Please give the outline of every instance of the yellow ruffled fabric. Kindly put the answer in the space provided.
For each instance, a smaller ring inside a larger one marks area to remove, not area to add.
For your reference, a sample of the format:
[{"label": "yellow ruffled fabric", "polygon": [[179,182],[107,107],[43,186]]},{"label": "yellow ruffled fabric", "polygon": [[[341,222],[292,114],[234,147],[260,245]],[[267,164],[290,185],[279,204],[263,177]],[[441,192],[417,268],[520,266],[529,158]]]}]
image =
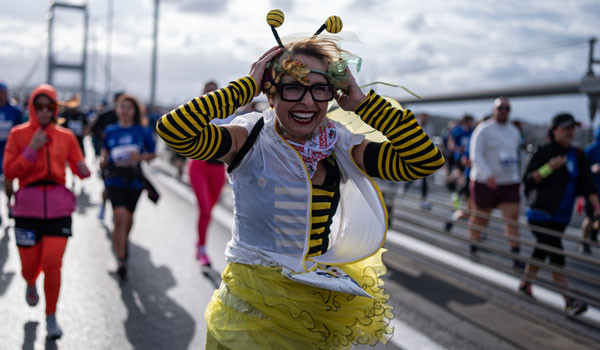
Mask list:
[{"label": "yellow ruffled fabric", "polygon": [[233,263],[228,264],[222,274],[222,282],[207,307],[205,314],[208,330],[206,349],[242,349],[246,350],[283,349],[350,349],[352,345],[363,344],[373,345],[379,342],[387,343],[393,332],[393,328],[389,326],[390,320],[394,318],[392,307],[386,304],[390,296],[384,293],[383,282],[380,277],[385,274],[386,269],[382,262],[382,255],[385,249],[380,249],[374,256],[355,263],[339,266],[349,275],[357,281],[362,288],[376,298],[370,298],[332,291],[298,283],[290,280],[281,274],[281,268]]}]

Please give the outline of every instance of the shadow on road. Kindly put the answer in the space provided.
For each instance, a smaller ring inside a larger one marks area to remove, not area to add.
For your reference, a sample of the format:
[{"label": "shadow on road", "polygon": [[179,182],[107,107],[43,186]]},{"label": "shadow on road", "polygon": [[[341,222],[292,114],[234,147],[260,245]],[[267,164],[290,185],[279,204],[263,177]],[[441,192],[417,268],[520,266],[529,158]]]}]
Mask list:
[{"label": "shadow on road", "polygon": [[471,305],[484,304],[486,300],[464,289],[459,288],[449,283],[427,273],[423,273],[418,276],[413,276],[388,266],[388,278],[428,300],[443,308],[450,310],[450,302],[454,301],[464,305]]},{"label": "shadow on road", "polygon": [[203,275],[204,276],[208,279],[211,284],[213,285],[214,289],[218,289],[220,285],[221,281],[221,277],[219,272],[215,271],[214,269],[210,267],[205,266],[200,268]]},{"label": "shadow on road", "polygon": [[10,232],[10,227],[7,226],[4,230],[4,234],[0,241],[0,296],[4,294],[8,288],[15,274],[14,272],[4,272],[4,267],[8,259],[9,250],[8,245],[10,240],[9,236]]},{"label": "shadow on road", "polygon": [[24,339],[22,349],[25,350],[33,350],[36,338],[37,329],[39,324],[37,321],[28,321],[24,326]]},{"label": "shadow on road", "polygon": [[57,343],[56,345],[56,340],[51,338],[46,337],[45,346],[45,350],[57,350],[58,348]]},{"label": "shadow on road", "polygon": [[77,213],[84,214],[89,208],[93,207],[97,207],[98,206],[90,202],[90,196],[84,191],[82,186],[80,193],[76,196],[76,209]]},{"label": "shadow on road", "polygon": [[[127,318],[124,325],[128,340],[134,349],[188,349],[194,335],[195,321],[183,308],[167,295],[168,289],[175,286],[176,282],[170,270],[164,266],[154,266],[151,260],[149,251],[129,241],[128,277],[126,281],[121,283],[121,297],[128,311]],[[119,280],[115,273],[111,273],[115,279]]]}]

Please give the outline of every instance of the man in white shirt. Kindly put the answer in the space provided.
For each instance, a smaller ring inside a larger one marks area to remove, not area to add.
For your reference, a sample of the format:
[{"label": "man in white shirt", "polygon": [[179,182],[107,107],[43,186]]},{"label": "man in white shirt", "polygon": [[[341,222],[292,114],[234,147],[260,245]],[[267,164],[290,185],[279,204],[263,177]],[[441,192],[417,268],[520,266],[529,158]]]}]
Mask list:
[{"label": "man in white shirt", "polygon": [[[518,220],[520,208],[520,187],[519,160],[518,153],[521,141],[518,129],[509,122],[510,103],[506,97],[499,97],[494,102],[493,118],[478,125],[472,136],[470,146],[470,160],[472,164],[472,169],[470,174],[471,188],[475,210],[469,221],[469,235],[471,240],[480,242],[480,232],[479,227],[488,227],[488,216],[494,208],[499,208],[505,221],[505,232],[511,252],[518,255],[520,251],[520,244],[510,238],[519,238],[519,227],[509,222]],[[514,267],[523,268],[525,263],[515,258]],[[476,245],[471,245],[471,253],[475,253],[477,249]]]}]

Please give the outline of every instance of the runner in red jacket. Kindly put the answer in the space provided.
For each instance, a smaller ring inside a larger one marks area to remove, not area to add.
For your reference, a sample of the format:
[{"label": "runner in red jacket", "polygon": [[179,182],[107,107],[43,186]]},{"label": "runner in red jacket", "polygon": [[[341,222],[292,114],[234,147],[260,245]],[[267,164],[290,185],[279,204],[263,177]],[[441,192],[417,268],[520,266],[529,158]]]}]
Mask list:
[{"label": "runner in red jacket", "polygon": [[7,179],[19,179],[19,190],[15,195],[13,214],[15,218],[15,234],[22,265],[22,274],[27,283],[26,300],[30,306],[35,306],[39,300],[35,282],[41,271],[45,273],[44,286],[48,337],[58,338],[63,334],[55,316],[60,286],[62,258],[67,242],[67,237],[71,235],[71,215],[75,207],[75,196],[65,186],[65,164],[68,163],[73,173],[81,178],[89,177],[90,173],[84,161],[82,152],[75,136],[70,130],[56,125],[58,106],[55,88],[49,85],[43,84],[34,89],[28,104],[30,120],[11,129],[6,146],[3,167]]}]

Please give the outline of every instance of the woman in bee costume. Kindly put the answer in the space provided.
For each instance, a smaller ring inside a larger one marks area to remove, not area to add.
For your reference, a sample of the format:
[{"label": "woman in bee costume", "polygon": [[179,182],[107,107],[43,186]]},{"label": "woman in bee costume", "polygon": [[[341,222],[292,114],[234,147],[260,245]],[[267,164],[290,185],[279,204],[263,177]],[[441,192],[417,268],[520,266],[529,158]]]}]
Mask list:
[{"label": "woman in bee costume", "polygon": [[[227,163],[234,196],[234,223],[231,240],[226,249],[227,266],[222,274],[222,282],[206,309],[207,333],[207,349],[348,349],[357,344],[387,343],[393,331],[388,322],[394,317],[380,278],[386,271],[381,258],[387,229],[387,215],[381,194],[371,177],[394,181],[412,180],[432,174],[444,164],[444,158],[419,126],[411,111],[396,108],[372,90],[366,95],[361,91],[347,67],[348,53],[340,49],[335,40],[317,36],[324,29],[336,34],[343,27],[339,17],[333,16],[310,38],[283,45],[274,29],[283,23],[283,12],[274,9],[266,16],[278,43],[253,63],[248,75],[232,82],[226,87],[198,97],[163,116],[157,126],[158,134],[178,153],[194,159],[217,159]],[[334,99],[343,110],[356,113],[361,120],[386,135],[386,142],[371,142],[326,117],[328,103]],[[262,92],[266,94],[271,108],[261,112],[239,116],[229,125],[219,127],[209,123],[212,118],[224,118],[251,101]]]}]

